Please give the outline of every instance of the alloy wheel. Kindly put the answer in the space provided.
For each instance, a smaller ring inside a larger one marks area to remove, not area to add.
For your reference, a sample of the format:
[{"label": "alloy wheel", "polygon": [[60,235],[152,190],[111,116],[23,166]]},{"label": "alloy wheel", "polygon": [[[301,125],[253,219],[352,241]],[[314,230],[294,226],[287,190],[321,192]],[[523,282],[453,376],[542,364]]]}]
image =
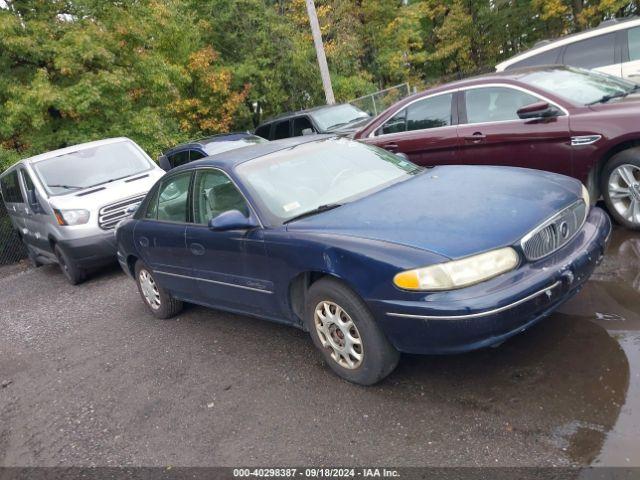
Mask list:
[{"label": "alloy wheel", "polygon": [[139,281],[142,293],[145,299],[151,308],[155,310],[159,309],[161,304],[160,294],[157,286],[153,278],[147,270],[143,269],[139,273]]},{"label": "alloy wheel", "polygon": [[355,324],[347,312],[334,302],[328,301],[323,301],[317,304],[314,313],[314,322],[318,336],[323,347],[330,349],[332,359],[342,367],[353,370],[359,367],[362,363],[364,354],[361,336]]},{"label": "alloy wheel", "polygon": [[608,187],[608,192],[611,203],[617,212],[626,220],[635,224],[640,224],[640,167],[629,164],[623,164],[614,169],[609,176]]}]

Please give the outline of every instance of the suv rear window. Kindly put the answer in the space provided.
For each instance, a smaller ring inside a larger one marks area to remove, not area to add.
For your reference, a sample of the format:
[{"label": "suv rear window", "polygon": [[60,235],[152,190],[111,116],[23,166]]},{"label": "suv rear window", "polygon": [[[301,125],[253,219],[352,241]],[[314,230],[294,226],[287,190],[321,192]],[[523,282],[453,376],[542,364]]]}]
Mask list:
[{"label": "suv rear window", "polygon": [[5,202],[10,203],[24,203],[24,199],[19,185],[18,174],[17,169],[8,174],[0,181],[2,192],[3,197]]},{"label": "suv rear window", "polygon": [[274,140],[280,139],[287,138],[290,136],[289,125],[289,120],[287,120],[276,124],[273,137],[274,137]]},{"label": "suv rear window", "polygon": [[564,55],[564,64],[589,69],[615,64],[615,33],[608,33],[610,34],[601,35],[580,41],[567,45]]}]

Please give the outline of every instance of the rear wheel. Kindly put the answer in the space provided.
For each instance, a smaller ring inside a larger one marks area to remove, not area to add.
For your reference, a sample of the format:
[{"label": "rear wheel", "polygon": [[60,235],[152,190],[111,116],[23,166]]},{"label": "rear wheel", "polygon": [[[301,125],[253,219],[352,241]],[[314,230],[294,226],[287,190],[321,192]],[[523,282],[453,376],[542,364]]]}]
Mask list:
[{"label": "rear wheel", "polygon": [[399,360],[399,353],[389,342],[377,325],[371,313],[360,297],[340,281],[328,277],[317,281],[310,287],[305,312],[305,321],[315,345],[320,351],[332,370],[346,380],[363,385],[371,385],[381,380],[393,371]]},{"label": "rear wheel", "polygon": [[157,318],[162,319],[167,319],[172,317],[179,313],[183,308],[183,303],[173,297],[157,283],[152,271],[140,260],[135,264],[136,281],[140,295],[151,313]]},{"label": "rear wheel", "polygon": [[54,248],[54,252],[61,270],[68,282],[72,285],[76,285],[82,283],[86,278],[86,272],[76,264],[76,263],[58,244]]},{"label": "rear wheel", "polygon": [[632,148],[614,155],[607,163],[602,173],[602,181],[601,190],[608,210],[617,222],[630,229],[640,229],[640,148]]}]

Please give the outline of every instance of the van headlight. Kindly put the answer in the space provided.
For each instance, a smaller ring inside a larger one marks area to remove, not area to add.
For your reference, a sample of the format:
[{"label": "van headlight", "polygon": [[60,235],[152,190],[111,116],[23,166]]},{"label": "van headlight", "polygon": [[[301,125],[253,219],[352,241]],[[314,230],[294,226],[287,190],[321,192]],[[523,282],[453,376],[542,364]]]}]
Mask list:
[{"label": "van headlight", "polygon": [[427,267],[401,272],[396,275],[393,280],[397,287],[408,290],[429,291],[451,290],[476,284],[517,268],[519,261],[518,255],[513,248],[507,247],[458,260],[437,264]]},{"label": "van headlight", "polygon": [[588,211],[590,207],[590,195],[588,190],[584,184],[582,184],[582,198],[585,203]]},{"label": "van headlight", "polygon": [[60,225],[65,226],[71,226],[85,224],[89,221],[90,213],[88,210],[82,209],[75,209],[61,210],[55,209],[54,212],[56,219]]}]

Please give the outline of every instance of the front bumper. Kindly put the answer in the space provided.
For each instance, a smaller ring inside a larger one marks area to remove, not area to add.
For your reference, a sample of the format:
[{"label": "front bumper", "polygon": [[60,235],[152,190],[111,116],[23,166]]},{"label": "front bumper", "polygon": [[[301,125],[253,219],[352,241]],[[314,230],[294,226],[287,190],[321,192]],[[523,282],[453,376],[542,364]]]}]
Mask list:
[{"label": "front bumper", "polygon": [[116,258],[116,240],[113,230],[96,235],[74,239],[59,240],[58,243],[65,252],[82,268],[95,268],[113,263]]},{"label": "front bumper", "polygon": [[429,294],[419,301],[396,301],[374,300],[369,303],[384,332],[395,347],[402,352],[428,354],[455,353],[477,349],[498,343],[526,329],[549,314],[578,292],[602,259],[611,231],[611,223],[608,216],[598,208],[592,208],[582,229],[569,243],[550,256],[536,262],[526,263],[517,269],[483,284],[459,290]]}]

